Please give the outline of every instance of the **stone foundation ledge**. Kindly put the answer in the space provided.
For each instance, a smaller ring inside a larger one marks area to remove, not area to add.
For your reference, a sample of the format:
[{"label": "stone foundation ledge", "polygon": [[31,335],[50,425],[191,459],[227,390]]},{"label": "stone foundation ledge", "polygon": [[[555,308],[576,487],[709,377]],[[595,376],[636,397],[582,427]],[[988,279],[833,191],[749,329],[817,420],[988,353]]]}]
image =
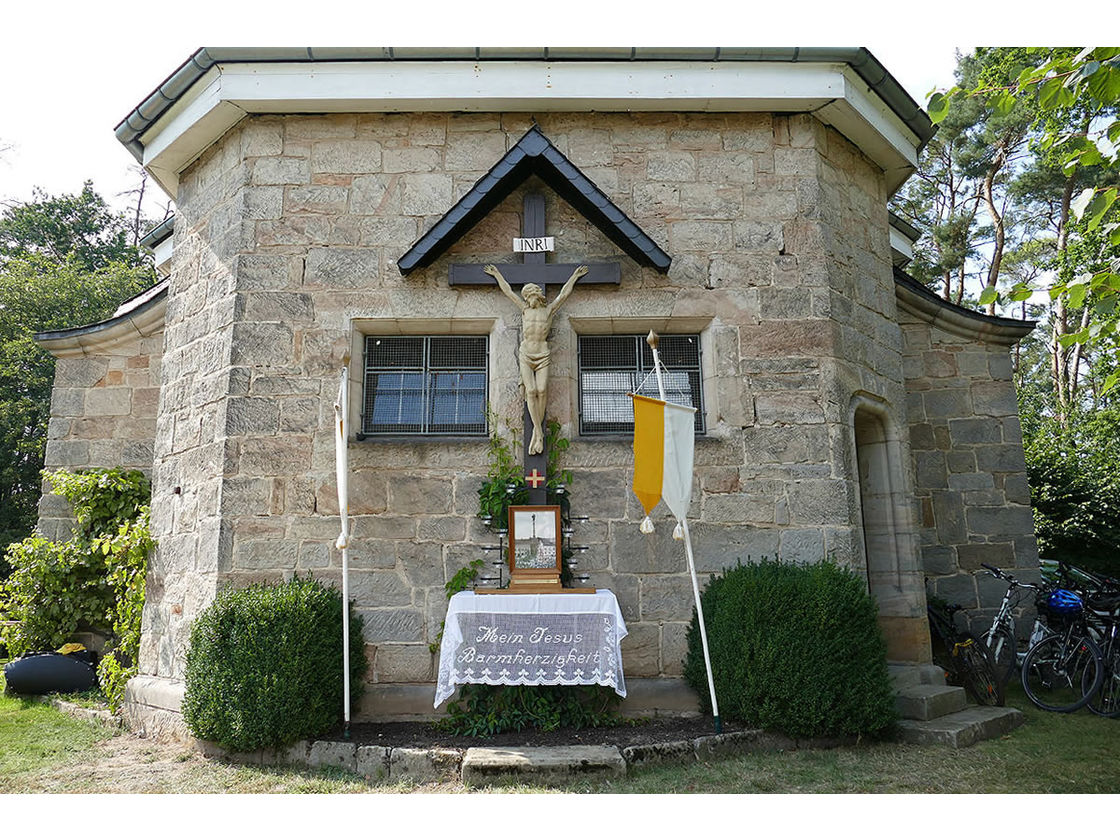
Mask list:
[{"label": "stone foundation ledge", "polygon": [[123,729],[125,725],[121,717],[105,709],[98,709],[85,707],[72,702],[49,696],[21,696],[25,699],[30,699],[47,704],[69,716],[77,719],[101,724],[114,729]]},{"label": "stone foundation ledge", "polygon": [[[301,741],[286,749],[237,753],[226,750],[215,744],[196,740],[194,745],[209,757],[237,763],[266,766],[286,765],[313,768],[334,767],[358,774],[373,782],[455,782],[483,784],[493,781],[525,782],[528,776],[560,782],[589,776],[589,762],[581,746],[522,748],[514,747],[482,748],[482,752],[500,754],[505,761],[500,767],[492,761],[485,773],[471,771],[473,755],[481,748],[441,748],[387,747],[326,740]],[[662,764],[690,763],[763,752],[777,752],[800,749],[828,749],[859,744],[859,738],[793,738],[757,730],[710,735],[682,741],[619,748],[614,746],[596,747],[595,769],[618,767],[625,772]],[[605,752],[614,758],[604,759]]]},{"label": "stone foundation ledge", "polygon": [[155,740],[191,743],[195,740],[184,722],[181,710],[185,684],[181,681],[146,675],[131,678],[126,687],[124,701],[121,708],[122,717],[128,729],[139,736]]}]

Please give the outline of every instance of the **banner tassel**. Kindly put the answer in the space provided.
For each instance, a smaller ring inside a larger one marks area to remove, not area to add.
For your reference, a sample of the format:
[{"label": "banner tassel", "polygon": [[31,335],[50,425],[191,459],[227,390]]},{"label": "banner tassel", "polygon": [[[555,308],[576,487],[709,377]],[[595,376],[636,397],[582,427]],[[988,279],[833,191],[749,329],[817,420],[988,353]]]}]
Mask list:
[{"label": "banner tassel", "polygon": [[650,517],[646,516],[641,523],[639,528],[640,532],[647,535],[654,533],[654,525]]}]

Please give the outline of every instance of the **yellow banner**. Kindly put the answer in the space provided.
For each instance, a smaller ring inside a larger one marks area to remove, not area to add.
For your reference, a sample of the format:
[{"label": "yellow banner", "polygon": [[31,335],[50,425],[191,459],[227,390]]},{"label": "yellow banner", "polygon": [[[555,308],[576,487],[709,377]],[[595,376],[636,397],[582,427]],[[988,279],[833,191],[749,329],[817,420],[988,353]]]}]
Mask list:
[{"label": "yellow banner", "polygon": [[632,394],[634,409],[634,469],[633,490],[648,516],[657,505],[662,495],[665,445],[664,438],[664,401]]}]

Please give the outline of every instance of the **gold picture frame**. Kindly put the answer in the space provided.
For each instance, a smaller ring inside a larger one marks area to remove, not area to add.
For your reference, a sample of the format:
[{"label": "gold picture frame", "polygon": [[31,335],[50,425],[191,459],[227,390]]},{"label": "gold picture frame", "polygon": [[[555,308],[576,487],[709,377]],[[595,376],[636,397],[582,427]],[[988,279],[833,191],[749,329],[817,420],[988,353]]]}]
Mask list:
[{"label": "gold picture frame", "polygon": [[559,505],[539,506],[511,506],[508,511],[509,535],[508,558],[512,590],[518,585],[541,584],[554,584],[559,586],[562,567],[562,551],[561,510]]}]

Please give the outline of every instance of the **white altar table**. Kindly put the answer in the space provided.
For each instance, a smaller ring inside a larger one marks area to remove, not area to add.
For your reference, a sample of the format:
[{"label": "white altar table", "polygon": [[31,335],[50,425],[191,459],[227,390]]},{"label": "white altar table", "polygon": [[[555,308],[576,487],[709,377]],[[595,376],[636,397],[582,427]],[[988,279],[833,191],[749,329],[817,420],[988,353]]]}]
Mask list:
[{"label": "white altar table", "polygon": [[593,594],[478,594],[468,591],[457,593],[450,599],[441,646],[434,707],[438,707],[454,693],[457,685],[468,683],[496,685],[610,685],[622,698],[627,695],[621,664],[620,641],[628,634],[617,600],[611,591],[599,589]]}]

